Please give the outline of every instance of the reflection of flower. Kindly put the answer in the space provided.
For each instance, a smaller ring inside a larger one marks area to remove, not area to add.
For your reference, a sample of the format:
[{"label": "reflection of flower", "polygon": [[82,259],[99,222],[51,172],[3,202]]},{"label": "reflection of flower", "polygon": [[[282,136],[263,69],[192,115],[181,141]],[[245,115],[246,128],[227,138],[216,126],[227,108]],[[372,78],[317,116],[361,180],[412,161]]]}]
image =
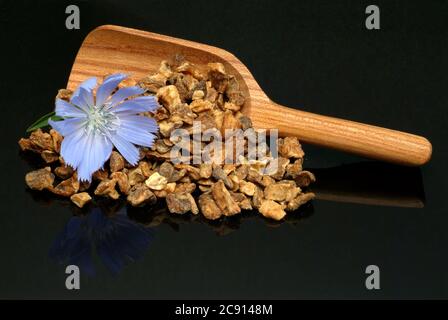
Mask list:
[{"label": "reflection of flower", "polygon": [[111,217],[106,216],[99,208],[93,208],[91,212],[84,216],[73,216],[66,225],[62,233],[57,236],[50,250],[50,257],[59,263],[67,265],[70,264],[77,265],[81,271],[91,276],[95,274],[95,270],[92,258],[94,249],[103,263],[113,274],[119,273],[127,261],[133,261],[141,258],[149,246],[152,239],[152,234],[151,230],[129,219],[125,212],[119,212]]},{"label": "reflection of flower", "polygon": [[97,84],[96,78],[90,78],[83,82],[73,94],[69,103],[57,98],[55,111],[56,115],[65,119],[61,121],[48,120],[49,124],[64,137],[61,147],[61,154],[66,163],[78,170],[78,179],[90,181],[93,173],[102,167],[110,156],[114,145],[128,162],[135,165],[138,161],[139,151],[135,145],[151,147],[155,137],[153,133],[158,130],[155,120],[147,117],[138,115],[138,113],[153,111],[159,106],[153,96],[138,96],[144,93],[144,89],[137,86],[124,87],[112,94],[120,82],[127,77],[122,74],[115,74],[106,78],[98,88],[94,98],[93,91]]}]

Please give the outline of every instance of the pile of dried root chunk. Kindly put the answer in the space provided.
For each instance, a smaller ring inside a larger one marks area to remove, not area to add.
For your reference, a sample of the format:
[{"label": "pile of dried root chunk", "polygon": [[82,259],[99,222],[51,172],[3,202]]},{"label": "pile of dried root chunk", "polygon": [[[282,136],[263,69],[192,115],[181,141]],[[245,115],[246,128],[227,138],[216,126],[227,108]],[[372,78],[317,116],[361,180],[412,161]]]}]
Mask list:
[{"label": "pile of dried root chunk", "polygon": [[[210,63],[206,66],[197,66],[177,57],[170,63],[163,61],[157,73],[148,76],[138,82],[127,80],[119,86],[139,85],[147,90],[145,95],[156,95],[161,106],[156,113],[147,115],[156,119],[159,125],[160,131],[152,149],[141,148],[141,159],[138,165],[134,167],[128,164],[118,152],[114,151],[103,169],[94,174],[92,183],[79,182],[73,169],[65,165],[64,160],[59,155],[62,138],[54,129],[45,132],[39,129],[31,133],[30,138],[23,138],[18,142],[22,150],[39,153],[44,163],[43,168],[28,173],[25,178],[27,186],[34,190],[46,190],[59,196],[70,198],[73,203],[80,207],[91,201],[93,196],[109,197],[114,200],[124,196],[130,205],[137,207],[154,204],[158,198],[165,198],[168,209],[172,214],[183,214],[190,212],[195,215],[201,213],[205,218],[213,220],[238,214],[243,210],[257,209],[264,217],[280,220],[286,215],[286,211],[293,211],[314,197],[314,193],[302,191],[315,179],[313,174],[302,169],[303,158],[304,154],[298,139],[293,137],[279,138],[278,143],[279,158],[277,171],[268,175],[262,175],[258,169],[263,162],[243,162],[243,164],[173,164],[170,160],[170,151],[173,146],[171,132],[177,128],[184,128],[192,132],[193,121],[201,121],[202,130],[214,128],[222,132],[226,129],[253,130],[250,119],[239,112],[245,101],[245,95],[240,91],[238,81],[231,75],[227,74],[223,65],[219,63]],[[59,98],[68,100],[73,92],[62,88],[58,93]],[[202,148],[206,147],[206,143],[202,141]]]}]

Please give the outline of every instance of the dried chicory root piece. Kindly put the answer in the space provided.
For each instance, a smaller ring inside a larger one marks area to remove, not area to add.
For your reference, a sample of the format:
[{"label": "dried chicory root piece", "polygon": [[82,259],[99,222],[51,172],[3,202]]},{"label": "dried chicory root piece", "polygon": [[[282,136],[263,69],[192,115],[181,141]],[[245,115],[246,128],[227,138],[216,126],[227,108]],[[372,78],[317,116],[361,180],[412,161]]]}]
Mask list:
[{"label": "dried chicory root piece", "polygon": [[83,208],[86,204],[92,200],[91,196],[86,192],[80,192],[82,193],[72,194],[74,195],[70,196],[70,200],[77,206],[80,208]]},{"label": "dried chicory root piece", "polygon": [[27,185],[30,189],[35,190],[41,191],[45,189],[51,189],[53,186],[53,184],[55,177],[53,173],[51,173],[51,168],[49,167],[45,167],[45,168],[33,171],[26,174],[25,179]]},{"label": "dried chicory root piece", "polygon": [[[250,118],[243,115],[246,98],[236,78],[228,73],[223,63],[212,63],[202,66],[195,65],[178,56],[173,62],[162,61],[159,70],[138,81],[129,79],[120,83],[119,88],[136,85],[146,90],[144,95],[152,95],[156,97],[160,106],[154,113],[141,113],[157,121],[159,131],[151,148],[141,148],[139,162],[134,166],[129,164],[117,150],[113,151],[104,168],[94,173],[92,182],[78,181],[77,172],[67,165],[60,155],[62,136],[53,129],[46,131],[39,129],[32,132],[29,137],[20,139],[19,144],[22,151],[37,153],[42,158],[43,168],[29,173],[25,176],[26,183],[30,189],[41,191],[46,190],[57,195],[69,198],[77,206],[81,208],[92,200],[94,196],[115,199],[125,197],[130,206],[139,207],[153,205],[159,200],[165,201],[169,212],[173,214],[200,213],[207,219],[214,220],[239,214],[245,210],[257,210],[263,217],[281,221],[289,211],[293,211],[314,198],[314,193],[304,191],[316,179],[312,173],[303,169],[304,152],[297,137],[285,137],[277,139],[278,155],[275,170],[268,170],[272,164],[272,158],[248,160],[248,141],[241,145],[232,145],[233,153],[212,154],[222,160],[234,160],[229,162],[195,162],[194,156],[187,157],[192,163],[175,163],[170,153],[178,141],[173,134],[177,130],[185,130],[202,153],[212,145],[212,140],[194,142],[194,123],[200,120],[200,129],[220,133],[224,138],[228,134],[226,129],[237,129],[244,135],[255,132]],[[57,97],[68,102],[73,93],[69,90],[60,89]],[[243,152],[237,156],[237,151]]]}]

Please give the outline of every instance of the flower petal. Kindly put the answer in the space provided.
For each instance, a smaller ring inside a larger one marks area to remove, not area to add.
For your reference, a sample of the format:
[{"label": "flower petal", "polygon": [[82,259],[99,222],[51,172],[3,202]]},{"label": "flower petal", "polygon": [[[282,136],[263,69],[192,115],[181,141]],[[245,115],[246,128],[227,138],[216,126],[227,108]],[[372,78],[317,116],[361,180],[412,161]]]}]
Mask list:
[{"label": "flower petal", "polygon": [[90,108],[92,108],[94,105],[93,93],[92,91],[88,91],[83,88],[79,88],[79,94],[75,97],[71,99],[71,103],[79,107],[86,112],[88,112]]},{"label": "flower petal", "polygon": [[98,87],[96,97],[96,105],[98,106],[102,106],[106,101],[116,87],[117,87],[120,82],[127,78],[127,75],[119,73],[110,76],[105,79],[102,84]]},{"label": "flower petal", "polygon": [[65,137],[73,133],[77,130],[82,130],[82,128],[85,124],[85,119],[81,118],[71,118],[59,121],[54,121],[50,119],[48,121],[49,125],[54,129],[60,134]]},{"label": "flower petal", "polygon": [[74,96],[78,94],[79,92],[79,88],[82,88],[89,91],[93,90],[96,87],[97,83],[97,78],[95,77],[91,77],[82,82],[74,92],[72,96]]},{"label": "flower petal", "polygon": [[133,115],[121,114],[121,112],[118,116],[121,124],[127,127],[135,128],[139,128],[152,133],[156,133],[159,129],[159,128],[155,119],[146,117],[145,116]]},{"label": "flower petal", "polygon": [[137,97],[133,99],[124,102],[114,107],[111,111],[118,114],[135,114],[143,112],[152,112],[156,110],[159,106],[154,96],[143,96],[141,97]]},{"label": "flower petal", "polygon": [[86,80],[79,85],[72,95],[70,102],[74,103],[73,100],[77,98],[81,92],[81,88],[82,89],[88,92],[92,92],[95,87],[96,87],[97,83],[97,78],[95,77],[91,77]]},{"label": "flower petal", "polygon": [[57,98],[56,100],[55,107],[55,112],[57,116],[64,117],[69,117],[82,118],[86,117],[86,113],[82,110],[71,104],[61,99]]},{"label": "flower petal", "polygon": [[116,133],[110,136],[110,138],[113,144],[121,154],[131,165],[135,165],[138,163],[139,157],[139,149],[130,142],[125,139]]},{"label": "flower petal", "polygon": [[139,128],[133,127],[128,127],[121,125],[119,129],[117,131],[117,135],[134,144],[146,147],[151,147],[154,141],[155,137],[155,135],[149,132]]},{"label": "flower petal", "polygon": [[112,107],[126,99],[132,96],[139,95],[145,92],[146,91],[142,88],[137,86],[132,86],[128,87],[125,87],[120,89],[115,93],[112,96],[110,100],[109,106]]},{"label": "flower petal", "polygon": [[84,130],[79,130],[67,136],[65,136],[61,144],[61,155],[65,162],[69,165],[75,169],[77,168],[82,159],[84,151],[87,145],[87,136]]},{"label": "flower petal", "polygon": [[92,132],[86,134],[86,143],[83,154],[82,158],[77,169],[78,175],[78,179],[81,181],[91,181],[93,173],[103,167],[104,164],[110,156],[113,148],[111,141],[105,136],[92,131]]}]

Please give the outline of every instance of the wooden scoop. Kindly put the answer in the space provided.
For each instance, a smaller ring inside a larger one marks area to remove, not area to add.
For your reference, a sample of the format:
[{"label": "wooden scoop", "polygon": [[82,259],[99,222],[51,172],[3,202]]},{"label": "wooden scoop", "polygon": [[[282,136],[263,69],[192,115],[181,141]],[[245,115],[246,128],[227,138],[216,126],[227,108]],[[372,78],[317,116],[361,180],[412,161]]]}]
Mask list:
[{"label": "wooden scoop", "polygon": [[411,134],[365,124],[319,115],[282,106],[270,100],[260,87],[247,68],[232,54],[222,49],[198,43],[143,31],[111,25],[105,25],[94,29],[85,39],[75,59],[68,83],[67,88],[72,90],[86,78],[94,76],[98,77],[117,72],[125,72],[133,78],[138,79],[158,70],[161,61],[166,60],[176,54],[181,54],[189,61],[195,64],[202,65],[212,62],[222,62],[229,73],[236,77],[247,98],[242,112],[251,118],[255,128],[278,129],[280,136],[296,136],[303,142],[336,149],[375,159],[406,165],[416,166],[425,164],[431,157],[432,147],[429,141],[423,137]]}]

